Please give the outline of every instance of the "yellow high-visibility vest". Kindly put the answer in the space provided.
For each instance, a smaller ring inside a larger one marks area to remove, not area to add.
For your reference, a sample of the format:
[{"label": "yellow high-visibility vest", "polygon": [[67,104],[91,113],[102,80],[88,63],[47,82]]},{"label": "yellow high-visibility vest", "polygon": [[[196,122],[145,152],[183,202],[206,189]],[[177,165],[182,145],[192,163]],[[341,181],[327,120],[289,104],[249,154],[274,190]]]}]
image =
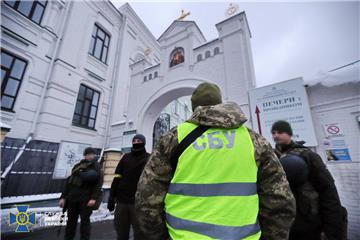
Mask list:
[{"label": "yellow high-visibility vest", "polygon": [[[252,240],[261,238],[261,231],[258,221],[259,203],[257,191],[257,167],[254,154],[254,147],[248,131],[246,127],[242,126],[236,129],[210,128],[183,152],[179,158],[177,167],[169,187],[165,200],[166,222],[171,239],[175,240],[184,239],[188,240],[207,239],[217,239],[234,240],[243,239]],[[181,142],[197,125],[187,122],[177,126],[178,141]]]}]

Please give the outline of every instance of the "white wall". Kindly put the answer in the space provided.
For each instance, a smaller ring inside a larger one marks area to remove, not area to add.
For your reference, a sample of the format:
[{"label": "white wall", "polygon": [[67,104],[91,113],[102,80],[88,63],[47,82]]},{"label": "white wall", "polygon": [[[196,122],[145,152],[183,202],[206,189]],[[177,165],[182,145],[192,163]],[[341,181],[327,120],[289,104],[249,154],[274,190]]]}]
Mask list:
[{"label": "white wall", "polygon": [[323,160],[326,161],[325,149],[322,144],[326,136],[323,124],[339,123],[350,152],[352,161],[326,162],[327,166],[334,177],[338,192],[343,206],[347,208],[349,216],[349,239],[360,239],[360,148],[360,126],[355,117],[360,115],[360,81],[352,83],[351,82],[328,87],[318,84],[307,88],[307,91],[316,135],[319,145],[316,151],[321,155]]},{"label": "white wall", "polygon": [[[1,39],[3,48],[27,60],[28,64],[15,105],[14,112],[1,111],[1,121],[13,127],[7,136],[15,138],[25,139],[30,133],[32,124],[35,121],[34,139],[52,142],[59,142],[63,140],[90,144],[94,147],[103,147],[105,140],[107,120],[109,115],[110,97],[111,88],[115,79],[114,71],[119,66],[115,66],[117,55],[116,48],[120,40],[120,31],[122,24],[122,15],[108,2],[76,2],[49,1],[46,7],[43,19],[40,26],[32,22],[2,2],[2,25],[24,38],[31,43],[22,42],[13,37],[3,34]],[[78,92],[81,82],[100,92],[100,98],[96,121],[95,130],[86,129],[73,126],[72,121]],[[95,22],[111,35],[110,44],[106,65],[88,54],[91,36]],[[54,56],[55,45],[59,35],[61,22],[65,21],[64,35],[61,41],[58,54]],[[42,105],[40,100],[48,72],[51,73],[48,85]],[[69,7],[69,15],[65,17],[65,6]],[[40,108],[39,118],[35,119],[35,112]],[[54,58],[53,68],[50,67],[50,60]]]},{"label": "white wall", "polygon": [[13,127],[7,136],[9,137],[25,139],[29,134],[34,120],[36,110],[39,106],[41,93],[45,83],[46,74],[50,64],[50,59],[46,56],[51,56],[59,33],[60,24],[64,16],[64,9],[65,5],[60,1],[53,1],[48,3],[40,26],[30,20],[2,2],[1,3],[1,10],[2,33],[1,42],[2,48],[10,52],[27,61],[28,63],[14,107],[13,112],[1,111],[1,121]]}]

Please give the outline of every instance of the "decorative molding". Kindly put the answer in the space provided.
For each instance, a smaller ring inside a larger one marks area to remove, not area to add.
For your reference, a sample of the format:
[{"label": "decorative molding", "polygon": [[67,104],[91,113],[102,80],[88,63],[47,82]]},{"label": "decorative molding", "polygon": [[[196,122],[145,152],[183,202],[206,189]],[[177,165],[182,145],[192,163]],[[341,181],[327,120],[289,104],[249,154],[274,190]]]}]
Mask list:
[{"label": "decorative molding", "polygon": [[97,74],[86,68],[83,69],[86,71],[87,71],[88,75],[96,79],[96,80],[100,80],[98,81],[102,82],[106,81],[106,79],[102,77]]},{"label": "decorative molding", "polygon": [[12,38],[25,45],[25,46],[29,46],[30,44],[34,46],[36,46],[38,45],[29,40],[16,33],[2,25],[1,24],[2,31],[4,34]]}]

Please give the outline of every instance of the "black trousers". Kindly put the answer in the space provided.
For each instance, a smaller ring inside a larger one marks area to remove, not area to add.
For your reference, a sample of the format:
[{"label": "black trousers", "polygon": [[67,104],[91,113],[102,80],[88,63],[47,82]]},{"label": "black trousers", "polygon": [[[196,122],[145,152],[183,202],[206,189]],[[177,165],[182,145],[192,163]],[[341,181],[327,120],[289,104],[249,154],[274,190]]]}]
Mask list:
[{"label": "black trousers", "polygon": [[311,232],[299,234],[299,233],[290,232],[289,239],[290,240],[320,240],[322,239],[320,231],[315,231]]},{"label": "black trousers", "polygon": [[115,229],[117,233],[117,240],[129,240],[130,226],[132,226],[134,234],[134,240],[143,240],[143,238],[142,238],[139,230],[139,226],[135,215],[135,211],[134,204],[127,204],[119,202],[118,203],[117,201],[115,210],[114,223]]},{"label": "black trousers", "polygon": [[90,221],[90,217],[92,213],[92,209],[87,206],[87,202],[74,202],[68,201],[67,205],[68,207],[68,212],[67,216],[68,218],[66,227],[65,232],[65,240],[73,240],[75,236],[77,227],[78,217],[80,216],[81,221],[80,222],[80,239],[83,240],[89,240],[90,238],[91,226]]}]

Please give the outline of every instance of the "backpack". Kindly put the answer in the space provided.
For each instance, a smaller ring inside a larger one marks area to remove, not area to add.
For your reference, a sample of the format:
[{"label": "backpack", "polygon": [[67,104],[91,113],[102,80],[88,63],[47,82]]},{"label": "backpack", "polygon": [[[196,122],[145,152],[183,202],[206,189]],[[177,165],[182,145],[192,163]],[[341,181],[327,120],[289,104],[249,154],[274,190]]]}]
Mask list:
[{"label": "backpack", "polygon": [[[319,207],[319,194],[313,186],[311,182],[311,174],[309,174],[308,181],[297,191],[300,195],[301,200],[307,205],[308,213],[312,216],[315,218],[313,219],[316,224],[316,220],[315,216],[318,216],[320,222]],[[341,206],[341,213],[342,224],[341,228],[342,236],[340,240],[347,240],[348,219],[348,215],[347,210],[345,207]],[[295,153],[291,152],[291,154],[297,155],[304,160],[304,162],[308,165],[309,171],[309,173],[316,171],[317,170],[313,168],[312,164],[307,161],[307,159],[302,155],[307,151],[311,151],[310,149],[304,146],[303,145],[304,150],[299,153]]]}]

